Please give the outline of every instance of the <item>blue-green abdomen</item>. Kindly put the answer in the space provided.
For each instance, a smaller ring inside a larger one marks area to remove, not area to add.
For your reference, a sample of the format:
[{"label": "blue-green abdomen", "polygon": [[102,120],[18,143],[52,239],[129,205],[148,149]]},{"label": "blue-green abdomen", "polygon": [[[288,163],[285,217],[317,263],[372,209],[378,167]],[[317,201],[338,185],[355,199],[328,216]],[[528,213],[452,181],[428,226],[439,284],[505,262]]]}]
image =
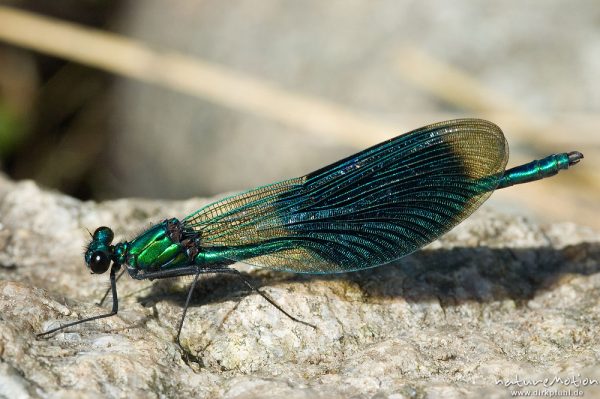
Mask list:
[{"label": "blue-green abdomen", "polygon": [[497,188],[505,188],[513,185],[526,183],[546,178],[555,175],[561,170],[568,169],[571,165],[570,154],[566,153],[562,153],[560,154],[554,154],[540,160],[536,160],[526,164],[515,167],[506,171],[502,177]]}]

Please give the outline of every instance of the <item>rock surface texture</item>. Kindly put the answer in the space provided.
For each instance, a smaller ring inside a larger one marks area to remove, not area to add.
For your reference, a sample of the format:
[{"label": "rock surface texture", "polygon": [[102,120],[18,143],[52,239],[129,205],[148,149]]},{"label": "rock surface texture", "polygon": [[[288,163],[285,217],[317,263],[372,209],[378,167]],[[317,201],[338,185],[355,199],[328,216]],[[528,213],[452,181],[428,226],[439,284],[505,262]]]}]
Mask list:
[{"label": "rock surface texture", "polygon": [[[291,320],[231,276],[206,276],[199,283],[182,332],[182,343],[194,360],[186,359],[174,341],[189,278],[154,282],[132,280],[126,276],[119,281],[120,311],[117,316],[83,324],[42,339],[34,334],[79,318],[106,312],[110,305],[96,305],[108,285],[108,275],[91,276],[83,264],[82,249],[89,239],[88,230],[104,225],[114,228],[117,240],[129,239],[151,224],[167,217],[182,217],[205,204],[207,200],[173,202],[122,200],[102,203],[84,202],[43,190],[30,182],[14,183],[0,177],[0,397],[212,398],[416,398],[509,397],[512,390],[577,390],[592,398],[600,395],[600,340],[600,234],[568,223],[541,227],[522,219],[482,210],[426,249],[392,264],[362,272],[328,276],[299,276],[235,265],[282,307],[299,318],[319,326],[316,330]],[[518,384],[538,381],[538,385],[524,388]]]}]

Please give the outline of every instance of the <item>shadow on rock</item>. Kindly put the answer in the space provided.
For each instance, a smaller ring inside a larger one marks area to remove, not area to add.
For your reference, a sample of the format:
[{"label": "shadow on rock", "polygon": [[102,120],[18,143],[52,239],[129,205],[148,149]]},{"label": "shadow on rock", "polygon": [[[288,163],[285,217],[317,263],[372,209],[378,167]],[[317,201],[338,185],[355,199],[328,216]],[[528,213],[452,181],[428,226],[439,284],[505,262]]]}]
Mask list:
[{"label": "shadow on rock", "polygon": [[[244,274],[242,275],[256,287],[275,286],[282,283],[308,284],[319,281],[330,281],[345,283],[358,288],[364,302],[377,301],[383,298],[402,297],[409,301],[417,302],[435,299],[443,305],[451,306],[467,301],[487,302],[506,299],[511,299],[519,302],[533,298],[537,291],[551,287],[565,274],[591,275],[600,271],[600,243],[583,243],[559,249],[546,247],[514,249],[510,248],[470,247],[459,247],[450,249],[423,250],[389,264],[357,272],[319,275],[297,274],[275,272]],[[213,275],[198,282],[191,305],[196,306],[227,301],[237,296],[251,294],[239,277],[230,275]],[[173,289],[173,280],[162,280],[155,283],[147,296],[140,298],[141,302],[168,300],[184,306],[187,288]]]}]

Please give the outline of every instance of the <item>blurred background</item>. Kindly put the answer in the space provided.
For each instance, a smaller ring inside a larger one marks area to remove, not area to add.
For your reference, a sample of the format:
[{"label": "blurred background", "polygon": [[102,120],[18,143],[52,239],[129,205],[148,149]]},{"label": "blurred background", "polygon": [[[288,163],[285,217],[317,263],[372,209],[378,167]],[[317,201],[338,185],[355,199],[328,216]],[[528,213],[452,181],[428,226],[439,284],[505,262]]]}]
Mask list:
[{"label": "blurred background", "polygon": [[177,198],[215,195],[302,175],[387,138],[430,123],[460,117],[478,117],[491,120],[503,129],[512,149],[509,167],[557,152],[580,150],[587,158],[573,170],[548,180],[496,192],[488,205],[547,221],[571,221],[599,228],[600,174],[600,8],[597,0],[565,1],[561,0],[425,1],[394,0],[368,1],[340,0],[323,1],[243,0],[232,2],[213,0],[158,1],[58,0],[50,1],[0,1],[0,169],[14,180],[29,179],[79,198],[99,200],[122,197]]}]

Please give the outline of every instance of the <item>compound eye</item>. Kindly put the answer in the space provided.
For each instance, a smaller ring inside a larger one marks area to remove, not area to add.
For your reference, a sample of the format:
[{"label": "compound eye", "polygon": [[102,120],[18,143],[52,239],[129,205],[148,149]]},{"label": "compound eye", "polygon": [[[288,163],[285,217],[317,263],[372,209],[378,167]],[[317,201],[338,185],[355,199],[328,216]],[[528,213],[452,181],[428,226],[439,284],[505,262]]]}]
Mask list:
[{"label": "compound eye", "polygon": [[110,258],[105,252],[101,251],[95,251],[92,255],[89,265],[91,272],[97,274],[101,274],[107,271],[110,265]]}]

